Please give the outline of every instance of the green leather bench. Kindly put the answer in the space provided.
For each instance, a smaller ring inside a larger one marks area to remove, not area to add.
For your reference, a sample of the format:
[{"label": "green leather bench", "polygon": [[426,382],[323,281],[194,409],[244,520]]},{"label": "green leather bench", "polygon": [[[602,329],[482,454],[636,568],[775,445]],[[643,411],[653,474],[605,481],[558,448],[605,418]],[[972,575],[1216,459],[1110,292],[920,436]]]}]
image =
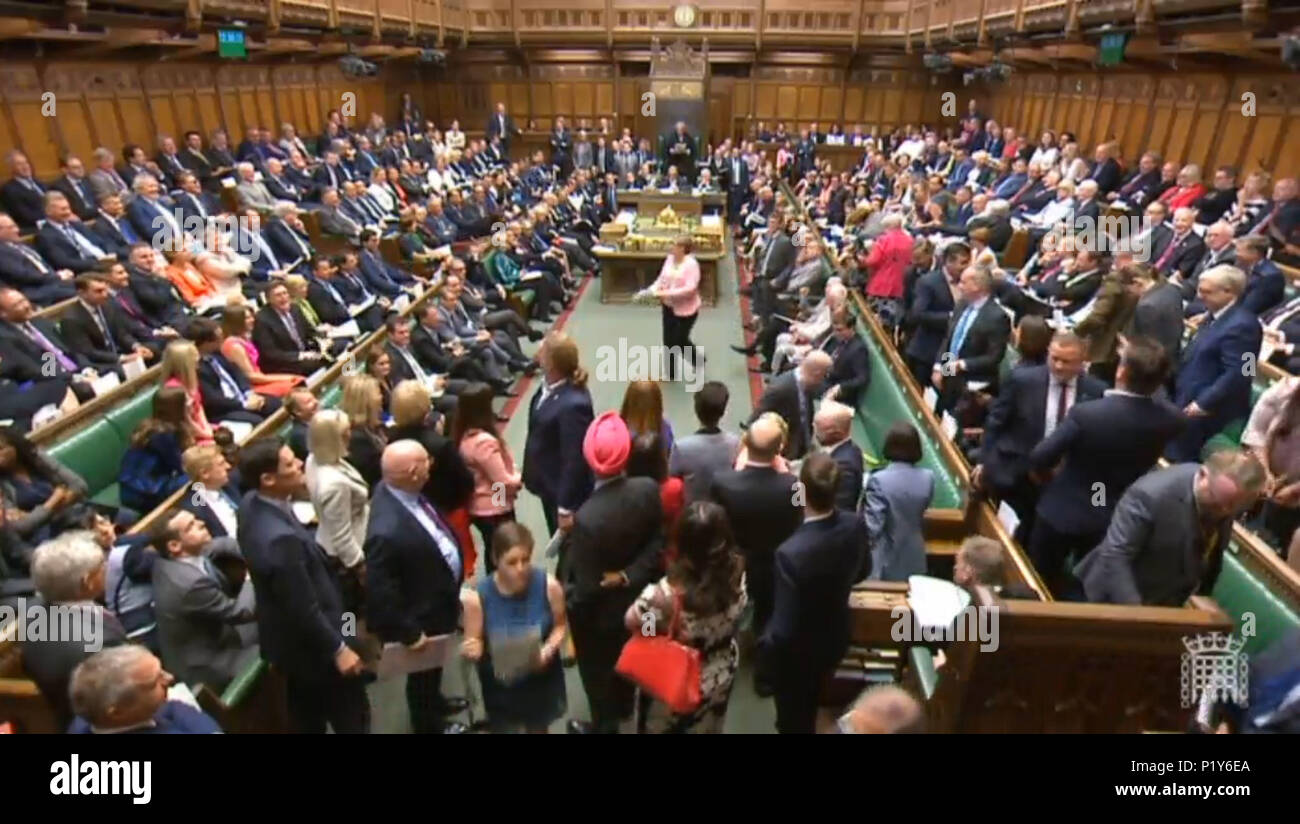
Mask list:
[{"label": "green leather bench", "polygon": [[108,412],[105,416],[57,443],[48,450],[51,456],[81,476],[87,483],[92,502],[115,507],[119,504],[117,479],[121,461],[129,446],[131,436],[140,423],[150,417],[155,387],[142,392]]},{"label": "green leather bench", "polygon": [[859,333],[866,344],[871,360],[871,380],[867,391],[860,397],[853,429],[854,440],[882,464],[881,452],[887,432],[895,422],[902,420],[912,423],[921,435],[923,448],[922,465],[932,470],[935,475],[935,488],[932,507],[943,509],[964,509],[965,498],[949,469],[940,457],[941,453],[929,431],[918,419],[917,413],[907,401],[904,388],[893,377],[885,354],[868,329],[859,321]]},{"label": "green leather bench", "polygon": [[1236,554],[1240,550],[1234,542],[1225,554],[1221,572],[1212,593],[1214,598],[1235,623],[1239,634],[1245,613],[1253,613],[1255,634],[1247,639],[1246,652],[1252,654],[1265,649],[1277,639],[1300,628],[1300,615],[1293,606],[1281,598],[1262,580],[1248,569]]}]

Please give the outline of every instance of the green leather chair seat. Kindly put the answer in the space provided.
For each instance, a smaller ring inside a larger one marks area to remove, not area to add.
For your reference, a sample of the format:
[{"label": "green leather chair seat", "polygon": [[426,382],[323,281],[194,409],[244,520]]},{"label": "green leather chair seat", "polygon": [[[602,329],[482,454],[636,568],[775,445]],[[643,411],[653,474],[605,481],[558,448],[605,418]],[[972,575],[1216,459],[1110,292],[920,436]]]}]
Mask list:
[{"label": "green leather chair seat", "polygon": [[959,509],[964,507],[964,495],[941,459],[937,445],[908,403],[903,388],[893,379],[886,357],[865,326],[860,324],[859,332],[866,344],[871,360],[871,380],[867,391],[860,396],[854,427],[854,437],[861,447],[879,460],[887,431],[896,421],[905,420],[916,426],[922,438],[923,454],[921,464],[935,472],[935,489],[932,507],[944,509]]},{"label": "green leather chair seat", "polygon": [[939,675],[934,663],[934,655],[926,646],[914,645],[908,649],[908,664],[915,675],[925,700],[929,700],[935,692]]},{"label": "green leather chair seat", "polygon": [[1221,607],[1231,617],[1239,633],[1245,613],[1253,613],[1255,635],[1247,639],[1245,650],[1249,655],[1264,650],[1275,641],[1300,627],[1300,614],[1289,604],[1278,596],[1241,562],[1235,543],[1225,555],[1220,575],[1211,594]]},{"label": "green leather chair seat", "polygon": [[117,480],[122,458],[129,445],[131,435],[142,421],[151,413],[153,396],[156,389],[150,388],[111,410],[102,418],[62,440],[49,450],[51,455],[86,481],[93,501],[111,506],[118,506]]}]

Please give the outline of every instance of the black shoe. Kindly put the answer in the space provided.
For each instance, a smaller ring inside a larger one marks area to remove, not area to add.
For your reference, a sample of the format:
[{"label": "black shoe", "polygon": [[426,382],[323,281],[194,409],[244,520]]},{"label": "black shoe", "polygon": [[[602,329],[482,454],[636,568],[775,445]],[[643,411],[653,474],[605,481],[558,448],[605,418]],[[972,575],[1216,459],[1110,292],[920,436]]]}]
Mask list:
[{"label": "black shoe", "polygon": [[570,719],[566,725],[566,732],[569,734],[594,734],[594,727],[590,723],[574,719]]},{"label": "black shoe", "polygon": [[[528,339],[533,342],[541,340],[546,335],[543,331],[530,327],[527,334]],[[541,322],[550,322],[549,319]]]},{"label": "black shoe", "polygon": [[757,350],[757,346],[753,345],[745,347],[734,345],[730,345],[730,349],[735,352],[748,356],[756,354]]},{"label": "black shoe", "polygon": [[468,700],[462,697],[446,697],[441,703],[439,714],[445,717],[459,714],[468,709],[469,705]]}]

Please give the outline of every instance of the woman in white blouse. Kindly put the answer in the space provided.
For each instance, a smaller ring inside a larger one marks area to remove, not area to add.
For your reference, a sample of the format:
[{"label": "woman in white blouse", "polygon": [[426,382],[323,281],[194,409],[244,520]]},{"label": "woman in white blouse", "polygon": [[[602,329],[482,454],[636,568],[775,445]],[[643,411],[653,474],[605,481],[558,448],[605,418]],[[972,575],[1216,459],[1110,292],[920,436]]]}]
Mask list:
[{"label": "woman in white blouse", "polygon": [[1067,180],[1076,184],[1087,178],[1089,171],[1089,164],[1079,156],[1078,142],[1071,141],[1066,143],[1061,153],[1059,168],[1063,181]]},{"label": "woman in white blouse", "polygon": [[231,249],[227,235],[218,224],[212,224],[206,230],[206,250],[199,253],[194,262],[202,274],[209,280],[220,295],[225,298],[242,294],[242,278],[250,272],[251,260]]},{"label": "woman in white blouse", "polygon": [[397,199],[387,186],[386,168],[378,166],[371,172],[369,185],[366,191],[375,199],[386,214],[396,214],[399,205]]},{"label": "woman in white blouse", "polygon": [[369,514],[368,504],[369,488],[358,471],[346,460],[351,429],[348,415],[340,410],[330,409],[317,412],[310,421],[308,432],[309,455],[305,465],[306,485],[319,522],[316,538],[322,549],[344,567],[359,594],[359,584],[364,571],[363,547]]},{"label": "woman in white blouse", "polygon": [[449,177],[449,172],[445,153],[439,153],[436,158],[434,167],[430,168],[427,174],[427,182],[431,191],[444,192],[453,182]]},{"label": "woman in white blouse", "polygon": [[460,129],[459,120],[453,120],[450,126],[445,133],[444,137],[447,149],[452,150],[459,150],[464,148],[466,144],[466,138],[464,134]]},{"label": "woman in white blouse", "polygon": [[1040,142],[1030,159],[1030,164],[1038,164],[1041,168],[1046,170],[1055,166],[1059,157],[1059,151],[1056,145],[1056,136],[1051,130],[1045,130],[1040,137]]}]

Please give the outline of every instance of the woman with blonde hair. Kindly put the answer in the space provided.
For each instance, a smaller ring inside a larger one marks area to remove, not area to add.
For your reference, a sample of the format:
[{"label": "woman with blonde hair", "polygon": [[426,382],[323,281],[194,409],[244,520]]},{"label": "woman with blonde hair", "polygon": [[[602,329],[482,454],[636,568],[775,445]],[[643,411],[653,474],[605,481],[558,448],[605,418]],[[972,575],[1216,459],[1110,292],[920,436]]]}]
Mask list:
[{"label": "woman with blonde hair", "polygon": [[663,415],[663,401],[661,388],[657,382],[648,380],[639,380],[628,383],[620,411],[620,414],[628,428],[630,436],[634,440],[639,434],[651,433],[659,435],[665,455],[671,454],[674,441],[673,428]]},{"label": "woman with blonde hair", "polygon": [[[778,428],[781,434],[779,447],[771,466],[778,472],[789,472],[789,465],[783,454],[789,439],[789,424],[778,412],[770,411],[762,413],[753,423],[761,421],[770,422]],[[738,454],[733,468],[738,471],[742,470],[748,463],[748,433],[741,438],[741,448]]]},{"label": "woman with blonde hair", "polygon": [[321,410],[312,417],[308,430],[309,455],[305,464],[306,486],[319,521],[316,537],[322,549],[348,572],[349,585],[345,597],[345,609],[356,609],[360,604],[360,584],[363,574],[363,548],[369,514],[369,487],[357,469],[347,460],[352,426],[348,416],[343,410]]},{"label": "woman with blonde hair", "polygon": [[284,280],[286,288],[290,296],[293,305],[298,307],[314,333],[321,324],[319,316],[308,300],[308,283],[305,277],[298,275],[289,275]]},{"label": "woman with blonde hair", "polygon": [[540,498],[550,535],[560,526],[572,527],[572,515],[590,494],[594,486],[594,476],[584,456],[583,443],[588,428],[595,417],[590,394],[586,387],[588,373],[580,366],[578,348],[573,340],[561,332],[552,332],[544,339],[538,355],[545,381],[530,403],[527,435],[522,471],[524,487]]},{"label": "woman with blonde hair", "polygon": [[190,340],[175,340],[168,344],[161,357],[161,387],[180,387],[187,395],[186,414],[196,442],[201,444],[214,442],[214,431],[206,416],[197,374],[199,354],[196,346]]},{"label": "woman with blonde hair", "polygon": [[381,459],[383,451],[387,444],[387,439],[382,423],[383,408],[381,391],[377,380],[370,375],[356,374],[344,378],[339,410],[348,416],[351,424],[351,431],[347,454],[349,463],[356,468],[367,484],[372,486],[382,480]]},{"label": "woman with blonde hair", "polygon": [[195,266],[209,282],[221,298],[228,299],[235,295],[242,295],[242,279],[249,274],[251,267],[250,259],[238,254],[230,248],[227,234],[220,223],[212,223],[206,229],[206,249],[200,252],[194,262]]},{"label": "woman with blonde hair", "polygon": [[255,392],[264,395],[280,397],[285,396],[305,380],[304,376],[285,373],[265,373],[260,370],[260,352],[251,339],[252,329],[256,321],[256,315],[247,304],[227,305],[222,313],[221,326],[224,337],[221,347],[221,354],[243,372]]}]

